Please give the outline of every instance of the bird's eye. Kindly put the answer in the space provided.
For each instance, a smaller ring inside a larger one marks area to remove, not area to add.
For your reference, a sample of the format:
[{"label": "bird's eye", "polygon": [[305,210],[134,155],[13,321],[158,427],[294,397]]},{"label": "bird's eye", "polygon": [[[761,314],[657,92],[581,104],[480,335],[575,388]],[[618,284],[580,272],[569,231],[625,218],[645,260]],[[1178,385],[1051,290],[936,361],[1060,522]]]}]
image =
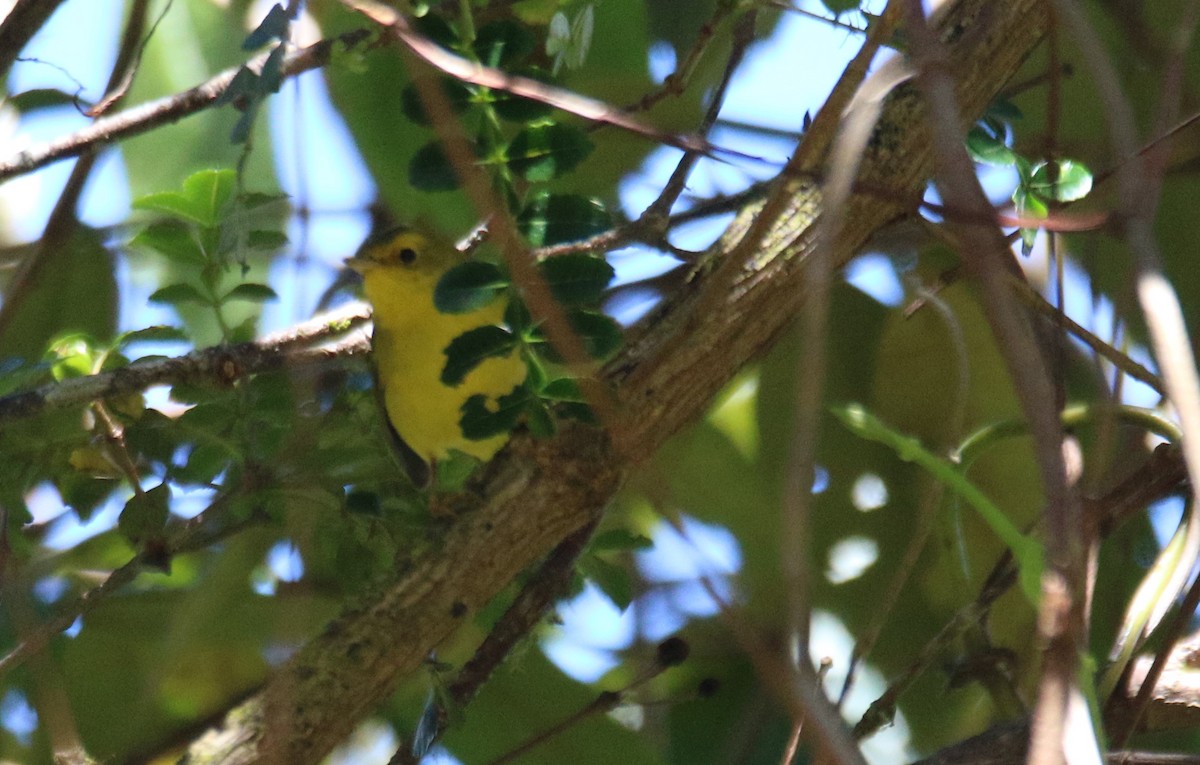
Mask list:
[{"label": "bird's eye", "polygon": [[417,254],[415,250],[411,248],[402,248],[399,253],[399,259],[402,264],[407,265],[412,265],[417,259]]}]

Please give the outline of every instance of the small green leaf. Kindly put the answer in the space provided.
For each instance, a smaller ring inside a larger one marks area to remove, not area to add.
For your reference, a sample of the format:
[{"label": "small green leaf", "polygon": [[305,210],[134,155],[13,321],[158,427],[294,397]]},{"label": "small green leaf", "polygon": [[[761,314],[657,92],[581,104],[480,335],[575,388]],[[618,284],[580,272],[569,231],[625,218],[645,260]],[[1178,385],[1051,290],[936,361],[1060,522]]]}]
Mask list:
[{"label": "small green leaf", "polygon": [[510,299],[506,306],[503,321],[506,326],[516,334],[522,335],[533,326],[533,320],[528,308],[523,301],[515,297]]},{"label": "small green leaf", "polygon": [[554,59],[552,72],[556,75],[564,64],[568,69],[578,69],[584,64],[591,45],[594,29],[594,5],[589,3],[582,8],[570,22],[562,11],[557,12],[551,20],[545,47],[546,53]]},{"label": "small green leaf", "polygon": [[23,91],[17,94],[9,96],[6,100],[5,104],[23,114],[28,114],[42,109],[65,106],[72,106],[76,105],[76,100],[72,95],[57,89],[49,88],[36,88]]},{"label": "small green leaf", "polygon": [[460,38],[455,27],[440,14],[428,13],[416,19],[415,26],[419,32],[441,46],[451,50],[459,43]]},{"label": "small green leaf", "polygon": [[987,107],[986,114],[986,118],[995,121],[1006,123],[1010,123],[1018,120],[1023,117],[1022,111],[1012,102],[1004,98],[997,98]]},{"label": "small green leaf", "polygon": [[176,305],[187,303],[208,304],[209,300],[205,297],[194,287],[188,284],[181,283],[166,286],[158,290],[149,296],[148,300],[153,303]]},{"label": "small green leaf", "polygon": [[536,398],[528,401],[525,410],[526,424],[531,434],[537,438],[550,438],[558,431],[553,416],[544,402]]},{"label": "small green leaf", "polygon": [[1093,180],[1092,172],[1081,163],[1066,159],[1050,163],[1041,163],[1034,168],[1029,185],[1029,191],[1045,199],[1061,202],[1070,202],[1083,198],[1091,191]]},{"label": "small green leaf", "polygon": [[519,215],[517,221],[519,229],[532,246],[539,247],[583,240],[612,228],[612,216],[599,200],[577,195],[552,194],[543,191],[533,197]]},{"label": "small green leaf", "polygon": [[623,339],[620,325],[610,317],[597,311],[574,311],[569,314],[570,322],[574,330],[584,342],[585,348],[590,357],[597,359],[604,359],[621,347]]},{"label": "small green leaf", "polygon": [[[1045,202],[1037,195],[1028,191],[1027,186],[1023,184],[1014,189],[1013,198],[1016,214],[1023,218],[1030,218],[1043,219],[1048,215],[1048,208]],[[1022,242],[1022,255],[1027,257],[1031,252],[1035,242],[1038,227],[1027,226],[1019,230]]]},{"label": "small green leaf", "polygon": [[113,348],[122,348],[130,344],[140,342],[167,342],[188,341],[188,334],[182,329],[174,326],[156,325],[124,333],[118,336]]},{"label": "small green leaf", "polygon": [[594,147],[590,139],[583,130],[575,126],[558,123],[550,123],[527,128],[514,137],[506,151],[506,159],[511,170],[527,180],[538,182],[547,181],[566,175],[588,156]]},{"label": "small green leaf", "polygon": [[71,333],[52,340],[47,353],[53,378],[58,381],[92,374],[95,368],[97,351],[91,338],[79,333]]},{"label": "small green leaf", "polygon": [[234,144],[245,144],[249,139],[261,100],[260,96],[256,97],[243,105],[241,115],[230,133],[230,142]]},{"label": "small green leaf", "polygon": [[267,97],[269,94],[278,93],[281,87],[284,78],[283,71],[283,65],[287,49],[285,44],[279,43],[271,50],[259,73],[259,94],[256,103]]},{"label": "small green leaf", "polygon": [[439,492],[456,493],[463,490],[468,480],[481,463],[479,459],[456,449],[451,449],[449,458],[444,458],[439,460],[434,478],[435,482],[435,490]]},{"label": "small green leaf", "polygon": [[189,409],[178,418],[178,423],[185,428],[193,432],[220,434],[225,432],[236,424],[237,416],[232,409],[224,402],[208,402],[198,404]]},{"label": "small green leaf", "polygon": [[269,230],[251,230],[248,235],[246,245],[249,249],[268,251],[277,251],[286,246],[289,240],[285,234],[279,231]]},{"label": "small green leaf", "polygon": [[190,453],[185,465],[172,471],[173,478],[180,482],[192,484],[209,484],[222,472],[227,468],[229,461],[229,455],[225,449],[215,444],[207,443],[195,446]]},{"label": "small green leaf", "polygon": [[555,379],[545,384],[539,391],[539,395],[543,398],[560,402],[587,402],[575,378],[564,377]]},{"label": "small green leaf", "polygon": [[244,283],[236,286],[221,298],[222,303],[237,301],[260,303],[279,299],[277,293],[267,285],[255,283]]},{"label": "small green leaf", "polygon": [[134,495],[126,504],[118,520],[118,529],[133,545],[138,545],[147,540],[161,536],[168,518],[170,493],[168,486],[164,483],[144,493]]},{"label": "small green leaf", "polygon": [[626,529],[616,528],[599,533],[591,541],[588,546],[591,551],[622,551],[651,549],[654,545],[653,540],[640,534],[635,534]]},{"label": "small green leaf", "polygon": [[505,19],[488,24],[478,29],[473,46],[474,51],[479,61],[485,65],[511,71],[514,65],[522,61],[530,55],[536,47],[536,39],[528,27],[513,20]]},{"label": "small green leaf", "polygon": [[163,192],[144,196],[132,203],[135,209],[159,212],[207,227],[216,227],[226,207],[232,200],[236,190],[236,173],[231,170],[204,170],[193,174],[183,181],[182,192]]},{"label": "small green leaf", "polygon": [[445,350],[447,360],[440,377],[442,383],[451,386],[458,386],[471,371],[488,358],[508,356],[516,347],[516,338],[510,331],[497,326],[483,326],[468,331],[453,339]]},{"label": "small green leaf", "polygon": [[147,248],[163,255],[173,262],[195,266],[202,266],[208,261],[199,240],[194,231],[176,221],[164,221],[150,224],[140,231],[130,242],[131,246]]},{"label": "small green leaf", "polygon": [[545,259],[539,263],[539,269],[555,299],[566,305],[584,305],[597,303],[615,275],[613,267],[602,257],[585,253],[572,253]]},{"label": "small green leaf", "polygon": [[288,27],[290,19],[286,10],[277,2],[268,12],[261,23],[244,40],[242,46],[243,50],[251,51],[261,47],[273,40],[278,40],[285,43],[288,38]]},{"label": "small green leaf", "polygon": [[590,555],[581,558],[578,565],[580,572],[598,588],[620,611],[624,611],[633,600],[633,589],[630,574],[623,568],[613,564],[595,555]]},{"label": "small green leaf", "polygon": [[987,165],[1004,167],[1013,165],[1016,161],[1015,153],[1006,145],[1002,139],[989,134],[978,126],[969,131],[966,142],[968,150],[974,160]]},{"label": "small green leaf", "polygon": [[1033,228],[1023,228],[1019,230],[1022,244],[1021,249],[1021,255],[1024,257],[1029,257],[1036,242],[1036,237],[1039,229]]},{"label": "small green leaf", "polygon": [[[553,107],[541,101],[497,90],[491,92],[492,106],[497,116],[505,121],[521,124],[529,124],[547,117],[554,111]],[[516,70],[512,73],[540,82],[549,83],[553,79],[550,73],[540,67],[525,67]]]},{"label": "small green leaf", "polygon": [[412,158],[409,165],[409,182],[415,189],[427,192],[456,190],[459,186],[459,180],[453,166],[445,154],[440,142],[436,139],[419,148]]},{"label": "small green leaf", "polygon": [[528,393],[523,386],[519,386],[510,394],[500,397],[494,409],[489,406],[488,398],[480,394],[473,395],[465,402],[461,410],[460,428],[467,439],[480,440],[509,432],[514,428],[529,399]]},{"label": "small green leaf", "polygon": [[434,290],[434,303],[439,312],[452,314],[471,312],[489,304],[502,292],[508,288],[510,282],[501,267],[485,261],[469,261],[451,268],[440,279]]},{"label": "small green leaf", "polygon": [[1020,185],[1015,189],[1012,197],[1016,214],[1023,218],[1029,218],[1044,219],[1048,213],[1048,207],[1041,197],[1024,185]]},{"label": "small green leaf", "polygon": [[822,0],[822,4],[832,13],[837,17],[844,13],[857,10],[861,4],[861,0]]}]

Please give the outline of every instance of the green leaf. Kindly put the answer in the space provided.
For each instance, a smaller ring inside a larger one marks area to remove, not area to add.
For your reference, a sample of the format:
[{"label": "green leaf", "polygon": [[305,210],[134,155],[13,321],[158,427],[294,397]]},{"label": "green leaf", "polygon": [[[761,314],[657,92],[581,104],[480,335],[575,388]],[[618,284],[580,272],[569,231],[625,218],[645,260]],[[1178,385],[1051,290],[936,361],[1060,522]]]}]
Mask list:
[{"label": "green leaf", "polygon": [[421,147],[414,155],[409,165],[409,183],[416,189],[429,192],[456,190],[459,186],[459,180],[453,166],[445,154],[440,142],[436,139]]},{"label": "green leaf", "polygon": [[181,283],[166,286],[156,291],[149,296],[148,300],[153,303],[176,305],[188,302],[207,305],[210,301],[194,287],[188,284]]},{"label": "green leaf", "polygon": [[126,504],[118,520],[118,530],[133,544],[138,545],[147,540],[161,536],[168,518],[170,493],[168,486],[164,483],[144,493],[134,495]]},{"label": "green leaf", "polygon": [[513,172],[529,181],[541,182],[560,177],[571,171],[588,156],[594,147],[590,139],[583,130],[575,126],[558,123],[550,123],[527,128],[514,137],[506,151],[507,163]]},{"label": "green leaf", "polygon": [[516,348],[516,338],[510,331],[497,326],[483,326],[468,331],[453,339],[445,351],[447,360],[440,377],[442,383],[449,386],[458,386],[472,370],[488,358],[506,356]]},{"label": "green leaf", "polygon": [[612,228],[612,216],[599,200],[578,195],[566,195],[543,192],[534,196],[517,217],[518,228],[533,247],[540,247],[583,240]]},{"label": "green leaf", "polygon": [[85,335],[78,333],[72,333],[54,339],[49,347],[48,354],[51,364],[52,375],[57,382],[65,379],[85,376],[93,373],[96,360],[96,349],[91,339]]},{"label": "green leaf", "polygon": [[563,377],[548,381],[538,392],[541,397],[549,400],[563,402],[586,402],[577,381],[573,378]]},{"label": "green leaf", "polygon": [[185,341],[189,339],[187,333],[182,329],[177,327],[164,325],[156,325],[124,333],[118,336],[113,348],[122,348],[130,344],[140,342],[168,342]]},{"label": "green leaf", "polygon": [[131,246],[147,248],[159,253],[174,262],[194,266],[203,266],[207,259],[199,240],[194,231],[176,221],[163,221],[150,224],[140,231],[130,242]]},{"label": "green leaf", "polygon": [[513,20],[505,19],[481,26],[476,33],[473,49],[480,62],[487,66],[511,70],[514,65],[522,61],[532,54],[537,45],[535,37],[528,27]]},{"label": "green leaf", "polygon": [[455,27],[441,15],[434,13],[428,13],[416,20],[415,25],[419,32],[441,46],[452,51],[459,42],[460,37]]},{"label": "green leaf", "polygon": [[271,230],[254,230],[249,232],[246,243],[246,246],[251,249],[270,251],[277,251],[286,246],[288,242],[288,238],[283,232]]},{"label": "green leaf", "polygon": [[236,286],[221,298],[222,303],[237,301],[260,303],[279,299],[277,293],[267,285],[255,283],[244,283]]},{"label": "green leaf", "polygon": [[631,577],[628,571],[623,568],[594,555],[590,555],[581,558],[578,565],[581,573],[596,585],[599,590],[607,597],[618,610],[623,611],[628,608],[633,598],[633,589]]},{"label": "green leaf", "polygon": [[[492,107],[498,117],[509,122],[527,124],[546,118],[554,111],[553,107],[541,101],[517,95],[504,91],[491,91]],[[525,67],[516,70],[512,73],[540,82],[549,83],[553,79],[550,73],[540,67]]]},{"label": "green leaf", "polygon": [[226,469],[229,463],[229,454],[224,448],[214,443],[206,443],[195,446],[190,453],[185,465],[172,471],[173,478],[180,482],[194,484],[209,484],[222,472]]},{"label": "green leaf", "polygon": [[523,335],[533,326],[533,320],[528,308],[520,298],[512,297],[505,308],[503,323],[516,334]]},{"label": "green leaf", "polygon": [[550,410],[542,400],[534,398],[528,401],[525,410],[525,417],[526,425],[533,436],[537,438],[548,438],[553,436],[558,430]]},{"label": "green leaf", "polygon": [[465,437],[474,440],[481,440],[512,431],[525,408],[529,399],[527,391],[519,385],[512,393],[498,398],[496,408],[491,408],[487,397],[481,394],[473,395],[464,402],[461,410],[460,427]]},{"label": "green leaf", "polygon": [[[452,113],[457,115],[463,113],[475,98],[475,93],[470,87],[458,80],[446,77],[438,80],[442,88],[448,104]],[[414,123],[427,126],[431,125],[432,121],[427,113],[419,90],[415,84],[410,83],[402,89],[400,96],[400,106],[404,115]]]},{"label": "green leaf", "polygon": [[612,550],[619,551],[651,549],[654,545],[653,541],[649,538],[622,528],[615,528],[597,534],[591,541],[588,546],[592,551],[601,551]]},{"label": "green leaf", "polygon": [[597,303],[616,274],[613,267],[602,257],[585,253],[571,253],[545,259],[538,264],[541,273],[556,300],[566,305],[587,305]]},{"label": "green leaf", "polygon": [[1002,138],[991,135],[986,131],[977,126],[971,129],[968,134],[966,144],[971,157],[977,162],[993,166],[1012,166],[1016,161],[1016,155],[1004,142]]},{"label": "green leaf", "polygon": [[1061,202],[1069,202],[1078,200],[1084,197],[1091,191],[1093,180],[1092,172],[1084,164],[1068,159],[1045,163],[1041,163],[1034,168],[1028,187],[1029,191],[1045,199]]},{"label": "green leaf", "polygon": [[288,38],[289,15],[280,4],[276,3],[268,12],[261,23],[245,39],[242,46],[243,50],[251,51],[261,47],[273,40],[278,40],[285,43]]},{"label": "green leaf", "polygon": [[[1016,213],[1023,218],[1029,217],[1043,219],[1048,215],[1048,208],[1045,202],[1036,194],[1030,192],[1025,184],[1019,186],[1014,190],[1013,199]],[[1022,243],[1021,254],[1027,257],[1032,250],[1039,229],[1035,227],[1023,227],[1020,232]]]},{"label": "green leaf", "polygon": [[141,197],[132,204],[135,209],[162,213],[209,228],[217,226],[226,207],[232,200],[236,190],[236,173],[231,170],[205,170],[195,173],[184,180],[181,192],[162,192]]},{"label": "green leaf", "polygon": [[438,311],[451,314],[471,312],[490,304],[499,294],[507,289],[510,283],[508,277],[498,265],[484,261],[469,261],[451,268],[440,279],[434,290],[434,304]]},{"label": "green leaf", "polygon": [[836,16],[853,11],[858,9],[860,5],[860,0],[822,0],[822,4],[832,13]]},{"label": "green leaf", "polygon": [[238,416],[227,402],[221,400],[196,404],[178,418],[177,422],[186,429],[198,433],[221,434],[227,431],[237,423]]},{"label": "green leaf", "polygon": [[6,104],[22,114],[28,114],[42,109],[65,106],[75,106],[76,100],[72,95],[57,89],[49,88],[34,88],[9,96],[6,100]]},{"label": "green leaf", "polygon": [[591,47],[595,23],[595,9],[593,4],[589,3],[582,8],[570,22],[562,11],[557,12],[551,20],[546,41],[546,53],[554,58],[552,71],[557,74],[564,65],[569,69],[580,69],[584,64]]},{"label": "green leaf", "polygon": [[585,349],[591,358],[604,359],[621,347],[623,338],[620,326],[616,321],[604,314],[596,311],[574,311],[569,314],[570,322],[574,330],[584,342]]}]

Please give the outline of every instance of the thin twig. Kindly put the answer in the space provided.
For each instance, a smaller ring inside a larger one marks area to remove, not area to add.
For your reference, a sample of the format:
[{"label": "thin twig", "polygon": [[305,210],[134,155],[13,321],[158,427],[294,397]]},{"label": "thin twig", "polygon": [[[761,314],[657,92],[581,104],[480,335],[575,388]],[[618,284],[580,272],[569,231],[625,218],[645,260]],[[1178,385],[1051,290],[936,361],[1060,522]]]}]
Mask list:
[{"label": "thin twig", "polygon": [[[741,63],[748,47],[753,41],[756,22],[758,17],[757,11],[751,8],[738,21],[733,30],[732,48],[726,63],[721,79],[713,93],[708,107],[698,129],[699,134],[706,135],[719,115],[735,72]],[[664,225],[671,209],[684,190],[691,171],[702,156],[701,152],[689,151],[683,155],[658,198],[647,207],[640,217],[641,222],[658,231],[660,235],[665,234]]]},{"label": "thin twig", "polygon": [[21,642],[0,659],[0,677],[20,666],[29,658],[43,650],[55,636],[68,628],[79,618],[84,616],[103,600],[130,583],[150,565],[157,566],[174,555],[201,549],[239,532],[259,521],[252,516],[246,519],[232,520],[226,517],[226,511],[231,495],[218,498],[199,514],[179,525],[172,538],[160,549],[139,552],[124,564],[113,570],[101,584],[83,593],[71,604],[34,629],[23,635]]},{"label": "thin twig", "polygon": [[595,123],[611,125],[654,141],[686,151],[698,151],[708,155],[717,153],[760,162],[758,157],[715,145],[695,134],[674,134],[659,130],[632,117],[623,111],[604,102],[529,78],[511,74],[473,62],[452,53],[411,29],[400,12],[373,0],[341,0],[343,4],[388,29],[414,55],[430,66],[461,81],[499,90],[547,104]]},{"label": "thin twig", "polygon": [[[471,659],[463,666],[447,689],[448,702],[456,707],[465,706],[513,650],[543,619],[556,600],[564,595],[574,573],[575,564],[595,529],[594,522],[563,541],[528,579],[527,583],[475,651]],[[389,765],[416,765],[420,758],[409,746],[400,746],[389,761]],[[440,738],[445,728],[444,714],[439,717],[437,730],[426,744],[430,746]]]},{"label": "thin twig", "polygon": [[[189,90],[136,106],[101,119],[86,127],[62,137],[18,152],[0,161],[0,181],[26,174],[57,161],[78,156],[124,139],[139,135],[211,107],[226,89],[242,66],[226,70]],[[286,78],[323,66],[329,62],[337,45],[347,48],[356,46],[368,39],[371,33],[365,29],[358,29],[316,43],[286,56],[281,69],[281,76]],[[262,66],[269,54],[265,53],[251,59],[246,66],[256,70]]]},{"label": "thin twig", "polygon": [[[1076,684],[1077,651],[1082,642],[1081,600],[1077,596],[1083,576],[1083,543],[1078,500],[1069,487],[1062,450],[1063,436],[1050,374],[1026,316],[1016,304],[1005,275],[1018,270],[999,230],[995,227],[954,224],[970,274],[980,283],[988,320],[1003,355],[1022,410],[1030,426],[1045,498],[1047,572],[1043,581],[1038,628],[1047,642],[1031,743],[1031,762],[1048,763],[1061,761],[1069,695]],[[938,189],[944,197],[984,215],[991,209],[965,149],[954,87],[940,41],[927,25],[920,0],[905,0],[907,26],[918,71],[917,83],[928,105]]]},{"label": "thin twig", "polygon": [[[367,356],[370,342],[364,333],[358,333],[336,343],[314,348],[295,348],[290,340],[278,339],[274,342],[258,341],[231,346],[218,346],[197,350],[180,357],[145,359],[109,372],[66,380],[0,398],[0,421],[31,417],[47,410],[84,405],[92,401],[144,390],[155,385],[189,383],[225,385],[254,374],[282,369],[299,370],[336,361]],[[344,333],[354,325],[348,322],[340,328]],[[363,311],[357,316],[361,322],[368,315]]]},{"label": "thin twig", "polygon": [[[1152,193],[1149,171],[1144,161],[1140,159],[1119,164],[1117,172],[1119,210],[1126,240],[1134,256],[1138,297],[1170,401],[1177,411],[1182,431],[1182,452],[1191,479],[1192,495],[1180,560],[1166,588],[1172,600],[1182,593],[1200,550],[1200,382],[1190,342],[1177,295],[1163,273],[1153,227],[1153,208],[1157,202],[1157,193]],[[1111,142],[1116,156],[1134,157],[1138,152],[1138,138],[1132,108],[1125,96],[1115,69],[1094,29],[1078,5],[1070,0],[1055,0],[1059,17],[1078,42],[1086,64],[1092,72],[1106,114]],[[1189,32],[1186,23],[1181,33],[1185,45]],[[1173,107],[1165,105],[1162,113],[1169,115]],[[1191,11],[1193,28],[1196,10],[1193,4]]]}]

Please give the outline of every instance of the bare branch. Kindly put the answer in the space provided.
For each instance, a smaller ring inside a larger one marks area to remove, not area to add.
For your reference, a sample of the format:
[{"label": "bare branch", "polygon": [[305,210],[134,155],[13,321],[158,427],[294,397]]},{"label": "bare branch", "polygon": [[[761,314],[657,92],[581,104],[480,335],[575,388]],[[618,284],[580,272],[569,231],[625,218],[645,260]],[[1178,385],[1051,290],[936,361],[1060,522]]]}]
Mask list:
[{"label": "bare branch", "polygon": [[6,81],[10,68],[23,48],[42,27],[58,7],[62,4],[63,0],[18,0],[0,25],[0,80]]},{"label": "bare branch", "polygon": [[[29,148],[0,161],[0,181],[28,173],[57,161],[77,156],[178,120],[212,106],[233,80],[239,68],[229,69],[187,91],[133,107],[100,120],[76,132],[50,142]],[[369,30],[359,29],[314,44],[286,56],[281,71],[286,78],[323,66],[329,62],[337,44],[349,48],[364,42],[370,35]],[[269,54],[261,54],[247,64],[252,69],[260,68]]]}]

